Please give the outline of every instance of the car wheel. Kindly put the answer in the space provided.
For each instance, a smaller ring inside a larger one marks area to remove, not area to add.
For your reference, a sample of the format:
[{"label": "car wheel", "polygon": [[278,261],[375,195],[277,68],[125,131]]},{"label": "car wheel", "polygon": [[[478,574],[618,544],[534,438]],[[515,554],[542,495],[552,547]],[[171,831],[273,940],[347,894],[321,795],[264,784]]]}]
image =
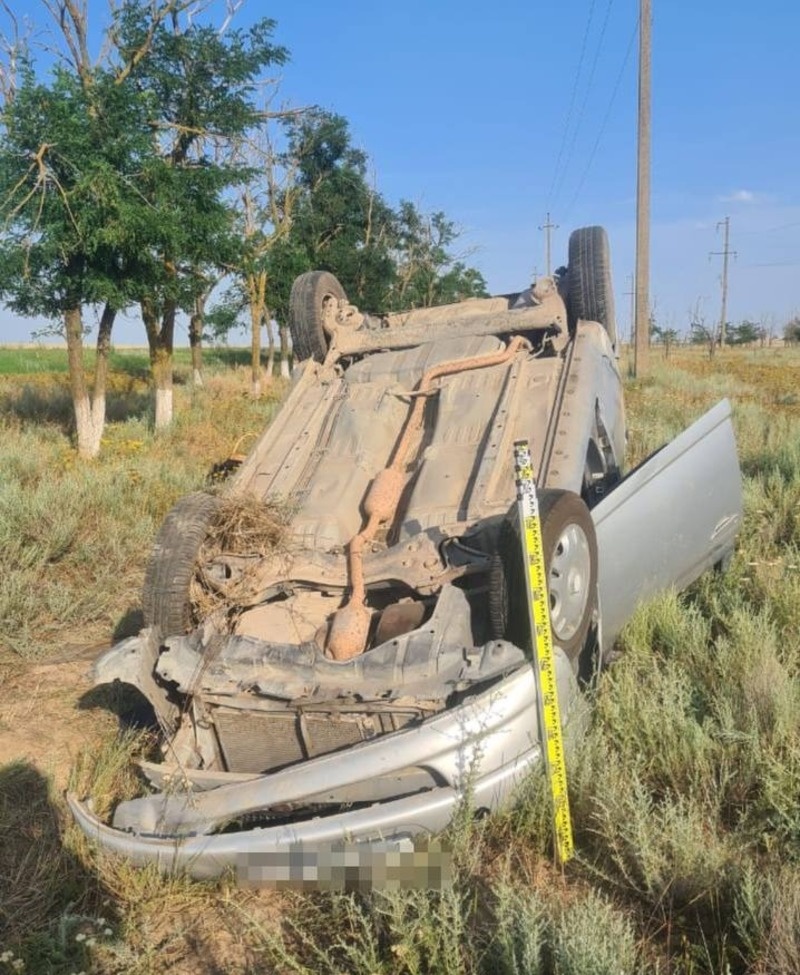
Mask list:
[{"label": "car wheel", "polygon": [[322,363],[327,353],[329,342],[325,327],[326,317],[330,303],[346,299],[345,292],[335,276],[327,271],[313,271],[302,274],[295,279],[291,290],[289,306],[289,324],[296,362],[311,358]]},{"label": "car wheel", "polygon": [[598,226],[576,229],[570,236],[568,251],[568,276],[567,303],[570,328],[574,329],[578,320],[596,321],[604,326],[614,347],[616,347],[616,329],[609,242],[605,228]]},{"label": "car wheel", "polygon": [[149,626],[158,626],[164,636],[189,632],[193,625],[190,597],[190,589],[201,547],[218,509],[219,501],[215,496],[200,492],[187,495],[177,502],[167,515],[159,531],[146,569],[142,600],[145,623]]},{"label": "car wheel", "polygon": [[[584,500],[572,492],[551,490],[540,492],[540,518],[549,596],[552,637],[576,667],[595,612],[597,597],[597,546],[593,520]],[[489,613],[491,633],[496,638],[505,638],[520,646],[530,648],[527,600],[527,574],[524,567],[515,506],[502,526],[499,551],[493,558],[490,566]]]}]

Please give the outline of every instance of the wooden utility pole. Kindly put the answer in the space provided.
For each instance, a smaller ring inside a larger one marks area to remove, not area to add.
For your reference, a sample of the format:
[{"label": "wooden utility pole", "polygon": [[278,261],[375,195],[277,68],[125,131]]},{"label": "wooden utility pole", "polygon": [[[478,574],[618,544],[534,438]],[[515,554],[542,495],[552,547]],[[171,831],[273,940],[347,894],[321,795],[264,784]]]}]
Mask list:
[{"label": "wooden utility pole", "polygon": [[727,311],[728,273],[728,261],[730,253],[736,256],[736,252],[729,249],[730,216],[717,223],[717,233],[720,227],[724,225],[724,244],[722,252],[710,252],[708,257],[723,256],[723,267],[721,281],[721,313],[719,331],[720,346],[724,347],[726,339]]},{"label": "wooden utility pole", "polygon": [[634,274],[629,274],[628,279],[630,286],[630,290],[624,293],[625,297],[630,297],[630,344],[633,344],[635,336],[635,299],[636,293],[635,282],[635,278]]},{"label": "wooden utility pole", "polygon": [[546,217],[546,221],[544,225],[539,226],[539,230],[545,232],[546,238],[546,274],[549,278],[551,274],[551,231],[558,228],[559,225],[556,225],[551,222],[550,216],[550,212],[547,212]]},{"label": "wooden utility pole", "polygon": [[634,376],[641,376],[647,369],[649,353],[649,260],[650,238],[650,153],[651,129],[651,0],[640,0],[639,43],[638,149],[637,154],[637,193],[635,319]]}]

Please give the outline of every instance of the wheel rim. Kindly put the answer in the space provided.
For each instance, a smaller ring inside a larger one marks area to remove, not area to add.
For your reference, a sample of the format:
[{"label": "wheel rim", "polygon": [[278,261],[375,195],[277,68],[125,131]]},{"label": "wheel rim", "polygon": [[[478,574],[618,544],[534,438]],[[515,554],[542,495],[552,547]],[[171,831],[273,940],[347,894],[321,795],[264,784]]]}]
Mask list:
[{"label": "wheel rim", "polygon": [[580,630],[588,602],[591,573],[591,553],[589,541],[583,529],[577,524],[570,524],[565,527],[557,540],[551,557],[548,578],[552,628],[555,639],[562,641],[568,641]]},{"label": "wheel rim", "polygon": [[336,323],[336,317],[338,310],[338,299],[333,293],[326,293],[322,299],[322,319],[323,329],[326,335],[331,336]]}]

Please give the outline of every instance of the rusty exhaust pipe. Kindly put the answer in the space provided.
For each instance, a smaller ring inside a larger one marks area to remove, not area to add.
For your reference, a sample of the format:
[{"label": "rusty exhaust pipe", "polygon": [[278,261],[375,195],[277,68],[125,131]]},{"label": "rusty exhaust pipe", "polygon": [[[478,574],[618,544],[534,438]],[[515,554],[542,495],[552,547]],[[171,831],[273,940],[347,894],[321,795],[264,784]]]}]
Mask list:
[{"label": "rusty exhaust pipe", "polygon": [[363,553],[365,545],[372,541],[380,526],[391,518],[398,508],[405,484],[407,456],[413,439],[422,428],[427,397],[433,391],[433,383],[444,376],[506,363],[523,347],[525,340],[516,335],[501,352],[449,361],[433,367],[423,375],[416,390],[413,405],[389,465],[377,474],[368,489],[363,504],[366,520],[364,527],[351,540],[348,546],[348,579],[351,589],[351,594],[346,604],[333,615],[325,652],[336,661],[344,661],[365,652],[372,615],[367,605],[363,568]]}]

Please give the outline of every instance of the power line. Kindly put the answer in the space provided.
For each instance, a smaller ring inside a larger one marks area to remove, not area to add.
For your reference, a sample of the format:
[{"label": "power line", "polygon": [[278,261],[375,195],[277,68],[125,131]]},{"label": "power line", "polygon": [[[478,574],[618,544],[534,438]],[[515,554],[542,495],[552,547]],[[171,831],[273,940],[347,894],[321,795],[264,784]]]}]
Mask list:
[{"label": "power line", "polygon": [[557,199],[566,174],[571,164],[581,125],[585,117],[586,109],[592,89],[592,85],[607,29],[611,11],[613,0],[608,0],[604,18],[599,36],[581,104],[564,165],[559,174],[560,178],[555,190],[554,199]]},{"label": "power line", "polygon": [[576,100],[578,87],[581,75],[586,52],[588,39],[593,18],[596,0],[591,0],[590,8],[579,57],[577,70],[574,77],[568,110],[566,116],[552,180],[548,194],[548,201],[552,201],[556,182],[561,171],[560,166],[563,156],[571,123]]},{"label": "power line", "polygon": [[800,227],[800,221],[797,221],[759,230],[739,231],[739,236],[748,235],[757,235],[771,233],[793,228]]},{"label": "power line", "polygon": [[566,210],[565,219],[568,217],[579,197],[589,173],[606,128],[624,77],[625,72],[629,62],[638,30],[638,21],[632,32],[624,58],[619,72],[604,116],[596,139],[588,158],[576,190],[570,203]]}]

